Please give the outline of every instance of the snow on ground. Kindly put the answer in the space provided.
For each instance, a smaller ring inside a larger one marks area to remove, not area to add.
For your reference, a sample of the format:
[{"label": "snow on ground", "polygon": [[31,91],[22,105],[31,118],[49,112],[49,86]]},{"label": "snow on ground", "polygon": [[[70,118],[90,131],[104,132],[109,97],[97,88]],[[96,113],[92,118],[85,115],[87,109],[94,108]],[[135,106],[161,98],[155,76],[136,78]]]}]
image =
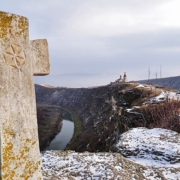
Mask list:
[{"label": "snow on ground", "polygon": [[111,101],[112,107],[112,108],[115,112],[117,108],[116,104],[116,101],[112,95]]},{"label": "snow on ground", "polygon": [[140,113],[135,111],[131,111],[134,110],[142,108],[139,106],[134,106],[131,108],[129,108],[124,111],[127,111],[128,113],[135,114],[142,114]]},{"label": "snow on ground", "polygon": [[[146,180],[144,179],[153,180],[180,180],[180,134],[172,131],[158,128],[153,129],[139,128],[135,128],[126,132],[121,135],[119,141],[115,146],[118,153],[88,153],[90,152],[79,153],[72,151],[46,151],[42,152],[42,168],[43,172],[44,180],[90,180],[109,180]],[[125,157],[121,156],[122,153]]]},{"label": "snow on ground", "polygon": [[136,86],[136,88],[142,88],[146,87],[142,84],[138,84],[140,85]]},{"label": "snow on ground", "polygon": [[180,94],[179,94],[175,92],[167,91],[163,91],[163,89],[159,95],[155,97],[150,99],[150,102],[154,102],[152,101],[158,102],[163,101],[167,99],[180,100]]},{"label": "snow on ground", "polygon": [[[158,88],[161,92],[159,95],[150,99],[150,102],[157,102],[166,101],[164,100],[169,99],[180,100],[180,93],[170,91],[159,88]],[[157,89],[153,86],[149,85],[138,84],[140,85],[136,86],[136,88],[146,88]]]},{"label": "snow on ground", "polygon": [[135,158],[145,160],[145,165],[149,164],[159,166],[163,165],[168,166],[176,166],[179,161],[178,167],[179,166],[180,168],[180,134],[176,132],[169,130],[159,128],[149,129],[142,127],[138,128],[134,128],[126,132],[121,135],[119,141],[116,145],[116,148],[119,149],[122,154],[127,157],[131,157],[131,155],[133,160]]},{"label": "snow on ground", "polygon": [[166,179],[164,177],[160,171],[151,167],[147,167],[140,165],[128,160],[118,153],[88,153],[90,152],[79,153],[71,151],[46,151],[42,153],[42,166],[43,176],[44,180],[148,180],[152,179],[159,180],[157,179],[164,180]]},{"label": "snow on ground", "polygon": [[152,88],[152,86],[151,85],[147,85],[139,84],[139,85],[135,87],[137,88]]},{"label": "snow on ground", "polygon": [[[130,160],[139,164],[150,167],[154,167],[161,171],[166,179],[180,179],[180,134],[173,131],[164,129],[156,128],[152,129],[140,128],[135,128],[126,132],[121,135],[119,141],[115,146],[118,152],[122,154]],[[146,174],[150,173],[149,172],[148,170]]]}]

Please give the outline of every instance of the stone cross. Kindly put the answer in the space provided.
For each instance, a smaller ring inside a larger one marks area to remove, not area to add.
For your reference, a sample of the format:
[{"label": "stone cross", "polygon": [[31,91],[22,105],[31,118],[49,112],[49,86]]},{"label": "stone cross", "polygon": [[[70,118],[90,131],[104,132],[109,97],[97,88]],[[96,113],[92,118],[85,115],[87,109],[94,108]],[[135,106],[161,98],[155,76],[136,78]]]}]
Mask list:
[{"label": "stone cross", "polygon": [[33,75],[44,75],[49,74],[50,69],[48,45],[46,40],[39,40],[29,41],[29,29],[28,19],[24,17],[4,12],[0,12],[0,127],[1,157],[1,175],[3,180],[43,180],[41,170],[41,161],[39,148],[38,133],[36,111],[36,106],[34,84]]}]

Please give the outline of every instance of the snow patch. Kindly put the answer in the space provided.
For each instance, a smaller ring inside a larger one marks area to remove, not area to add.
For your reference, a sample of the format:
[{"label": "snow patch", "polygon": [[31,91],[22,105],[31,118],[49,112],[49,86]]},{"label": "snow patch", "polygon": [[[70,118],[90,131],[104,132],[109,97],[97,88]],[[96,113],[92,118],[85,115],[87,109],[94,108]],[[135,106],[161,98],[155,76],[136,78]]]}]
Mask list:
[{"label": "snow patch", "polygon": [[115,112],[117,108],[116,103],[117,102],[114,98],[113,95],[111,99],[112,108]]},{"label": "snow patch", "polygon": [[123,133],[120,137],[119,141],[115,146],[119,152],[128,158],[134,161],[135,162],[145,165],[157,166],[159,167],[163,166],[168,167],[180,167],[180,134],[176,132],[169,130],[159,128],[149,129],[144,128],[140,127],[142,128],[136,128],[132,129],[127,132]]}]

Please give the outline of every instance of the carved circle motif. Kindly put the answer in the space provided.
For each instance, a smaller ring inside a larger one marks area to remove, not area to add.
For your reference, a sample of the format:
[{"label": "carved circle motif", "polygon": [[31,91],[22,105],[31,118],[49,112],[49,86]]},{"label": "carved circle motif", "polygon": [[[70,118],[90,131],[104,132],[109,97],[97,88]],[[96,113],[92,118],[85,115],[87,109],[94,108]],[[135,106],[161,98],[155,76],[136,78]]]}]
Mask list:
[{"label": "carved circle motif", "polygon": [[19,43],[12,43],[5,49],[4,56],[5,60],[7,63],[7,64],[16,68],[20,68],[25,62],[25,55],[21,46]]}]

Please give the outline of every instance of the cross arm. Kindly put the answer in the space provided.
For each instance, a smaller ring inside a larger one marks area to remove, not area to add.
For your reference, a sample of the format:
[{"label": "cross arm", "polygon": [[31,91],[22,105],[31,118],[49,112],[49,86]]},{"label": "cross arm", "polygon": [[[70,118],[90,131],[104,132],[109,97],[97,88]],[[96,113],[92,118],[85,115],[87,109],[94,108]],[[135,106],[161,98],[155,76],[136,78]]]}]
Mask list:
[{"label": "cross arm", "polygon": [[33,71],[33,75],[37,76],[40,75],[40,76],[44,75],[48,75],[50,72],[50,60],[49,56],[48,43],[46,39],[37,39],[39,40],[34,40],[30,41],[31,45],[31,52],[33,57],[32,58]]}]

